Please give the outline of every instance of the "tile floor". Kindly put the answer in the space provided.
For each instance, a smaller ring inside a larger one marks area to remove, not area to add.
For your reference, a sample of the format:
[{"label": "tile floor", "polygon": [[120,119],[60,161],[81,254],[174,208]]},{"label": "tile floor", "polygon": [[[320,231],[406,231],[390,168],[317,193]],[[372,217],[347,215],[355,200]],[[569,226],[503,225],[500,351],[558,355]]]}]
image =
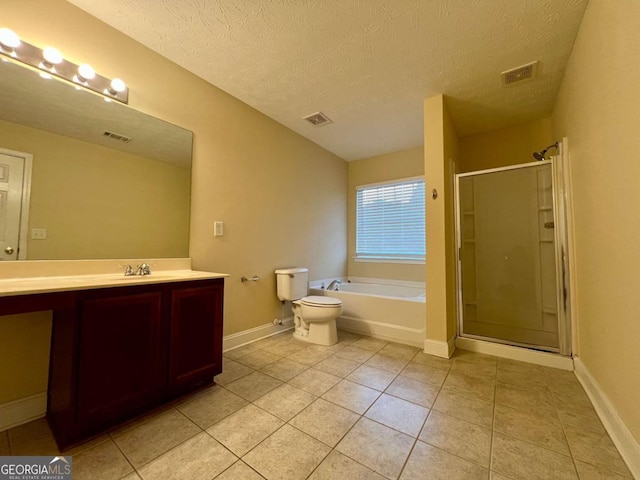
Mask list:
[{"label": "tile floor", "polygon": [[[412,347],[341,332],[339,344],[327,348],[294,341],[289,332],[225,353],[224,373],[215,379],[219,385],[73,449],[74,480],[157,480],[347,479],[572,479],[617,479],[632,478],[573,373],[458,350],[451,360],[429,356]],[[57,451],[45,420],[40,420],[0,433],[0,455],[53,454]]]}]

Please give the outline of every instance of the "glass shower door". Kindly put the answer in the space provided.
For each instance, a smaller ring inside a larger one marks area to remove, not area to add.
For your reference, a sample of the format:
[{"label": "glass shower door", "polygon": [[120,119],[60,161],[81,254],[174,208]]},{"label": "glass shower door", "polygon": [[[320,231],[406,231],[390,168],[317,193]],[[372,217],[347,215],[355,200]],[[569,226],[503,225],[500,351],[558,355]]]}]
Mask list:
[{"label": "glass shower door", "polygon": [[461,336],[476,338],[558,352],[560,348],[559,334],[558,297],[554,213],[553,175],[551,162],[547,161],[514,168],[490,170],[458,175],[459,300],[461,313]]}]

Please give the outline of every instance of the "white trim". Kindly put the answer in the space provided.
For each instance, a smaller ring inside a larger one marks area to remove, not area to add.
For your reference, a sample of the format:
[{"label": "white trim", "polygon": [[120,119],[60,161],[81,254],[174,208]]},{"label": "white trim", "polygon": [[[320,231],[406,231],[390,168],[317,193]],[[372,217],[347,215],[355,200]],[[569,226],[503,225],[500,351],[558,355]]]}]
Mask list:
[{"label": "white trim", "polygon": [[351,258],[356,262],[375,263],[405,264],[410,264],[425,265],[425,259],[418,259],[391,257],[386,257],[382,256],[378,257],[366,256],[355,256]]},{"label": "white trim", "polygon": [[264,338],[289,330],[293,328],[293,317],[288,317],[282,320],[282,325],[276,325],[272,323],[267,324],[223,337],[223,351],[225,352],[245,345]]},{"label": "white trim", "polygon": [[570,158],[569,142],[567,137],[563,137],[562,142],[562,154],[564,170],[564,180],[566,196],[565,201],[567,248],[567,261],[568,265],[570,316],[571,342],[572,350],[574,356],[579,356],[578,314],[579,315],[577,300],[578,298],[578,291],[576,267],[577,258],[575,248],[575,234],[573,198],[572,194],[573,188],[572,174]]},{"label": "white trim", "polygon": [[526,362],[538,365],[556,368],[570,371],[574,369],[573,358],[552,353],[544,352],[518,347],[468,338],[458,337],[455,340],[456,347],[465,350],[515,360]]},{"label": "white trim", "polygon": [[[382,284],[386,285],[407,286],[414,287],[425,288],[425,281],[412,281],[393,279],[387,279],[372,277],[367,277],[349,276],[338,278],[343,282],[347,281],[349,283]],[[328,283],[335,278],[324,279],[324,280],[312,282],[317,286],[320,282],[324,281]]]},{"label": "white trim", "polygon": [[451,337],[448,341],[441,341],[437,340],[425,339],[424,342],[423,349],[424,353],[436,356],[443,358],[451,358],[455,349],[455,337]]},{"label": "white trim", "polygon": [[401,326],[393,324],[373,321],[360,318],[351,317],[342,315],[336,319],[337,327],[343,330],[385,340],[418,347],[422,347],[422,341],[417,339],[424,337],[424,329],[418,329]]},{"label": "white trim", "polygon": [[424,175],[419,176],[407,177],[395,179],[390,179],[378,182],[366,184],[358,185],[355,186],[356,191],[359,189],[384,185],[389,185],[398,184],[420,180],[426,180]]},{"label": "white trim", "polygon": [[543,161],[537,161],[519,164],[509,165],[511,166],[499,167],[490,169],[486,169],[475,171],[456,174],[456,177],[463,178],[463,177],[479,175],[492,173],[513,170],[514,170],[553,163],[551,160],[545,160]]},{"label": "white trim", "polygon": [[47,392],[40,393],[2,404],[0,404],[0,431],[2,431],[27,423],[45,416],[47,407]]},{"label": "white trim", "polygon": [[[568,164],[566,157],[566,146],[567,138],[563,137],[563,142],[558,142],[558,155],[554,157],[556,161],[548,160],[531,162],[496,168],[464,173],[455,175],[454,196],[456,276],[456,284],[457,326],[459,335],[464,335],[464,308],[462,294],[462,261],[459,254],[462,246],[460,203],[460,179],[465,177],[478,176],[484,174],[549,165],[552,169],[553,201],[554,221],[557,226],[555,233],[556,247],[563,244],[565,257],[569,259],[573,258],[573,245],[571,235],[571,209],[570,202],[566,207],[568,216],[559,216],[559,210],[566,210],[558,204],[560,200],[558,193],[558,188],[562,188],[562,194],[570,200],[570,187],[565,180],[566,174],[559,178],[558,172],[564,172]],[[557,295],[558,324],[559,332],[558,337],[560,348],[543,347],[545,350],[558,351],[565,356],[571,355],[575,350],[575,338],[571,336],[575,325],[574,307],[575,297],[575,278],[572,266],[573,262],[569,261],[565,271],[565,278],[569,286],[569,301],[571,306],[566,313],[562,306],[562,285],[556,281]],[[556,278],[562,278],[562,264],[563,260],[556,249],[555,259],[556,263]],[[500,343],[518,347],[518,343],[494,338],[495,342],[485,342],[489,345]],[[512,358],[516,353],[493,353],[498,356],[510,355],[506,358]],[[524,346],[525,358],[531,357],[527,352],[533,352]],[[569,231],[565,244],[564,235],[560,236],[560,232]],[[470,339],[468,334],[464,336],[466,340],[482,340],[482,338]],[[565,366],[560,368],[569,368],[564,361]]]},{"label": "white trim", "polygon": [[605,428],[626,464],[634,477],[640,479],[640,444],[626,425],[609,399],[596,380],[591,374],[579,357],[575,357],[574,360],[576,376],[584,388]]},{"label": "white trim", "polygon": [[17,260],[27,260],[27,250],[29,234],[29,222],[30,202],[33,159],[33,155],[25,152],[18,151],[2,148],[0,148],[0,154],[3,154],[24,159],[23,179],[19,233],[18,242],[18,253]]},{"label": "white trim", "polygon": [[569,263],[568,227],[570,227],[567,222],[567,200],[570,196],[569,187],[565,179],[566,157],[563,142],[557,142],[558,155],[553,156],[552,169],[553,208],[555,229],[554,233],[555,245],[554,243],[556,270],[556,288],[559,352],[564,355],[572,355],[571,318],[571,301],[569,297],[571,290],[571,279]]}]

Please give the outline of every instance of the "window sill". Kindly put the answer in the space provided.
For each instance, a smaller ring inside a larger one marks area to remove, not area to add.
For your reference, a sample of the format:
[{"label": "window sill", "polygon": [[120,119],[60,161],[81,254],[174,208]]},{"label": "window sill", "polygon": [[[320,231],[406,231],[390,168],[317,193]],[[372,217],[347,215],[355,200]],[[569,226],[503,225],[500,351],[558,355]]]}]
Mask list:
[{"label": "window sill", "polygon": [[370,257],[356,256],[352,257],[355,262],[376,263],[406,264],[424,265],[426,260],[422,259],[408,258],[388,257]]}]

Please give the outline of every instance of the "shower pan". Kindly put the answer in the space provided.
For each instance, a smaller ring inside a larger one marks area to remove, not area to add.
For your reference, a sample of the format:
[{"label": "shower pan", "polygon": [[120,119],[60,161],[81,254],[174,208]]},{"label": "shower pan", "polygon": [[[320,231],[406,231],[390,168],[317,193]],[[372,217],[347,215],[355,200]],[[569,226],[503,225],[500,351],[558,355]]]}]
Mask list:
[{"label": "shower pan", "polygon": [[551,160],[544,160],[502,168],[478,171],[456,175],[456,237],[458,250],[458,290],[459,336],[568,355],[571,355],[571,338],[569,317],[567,251],[566,245],[564,176],[560,154]]}]

